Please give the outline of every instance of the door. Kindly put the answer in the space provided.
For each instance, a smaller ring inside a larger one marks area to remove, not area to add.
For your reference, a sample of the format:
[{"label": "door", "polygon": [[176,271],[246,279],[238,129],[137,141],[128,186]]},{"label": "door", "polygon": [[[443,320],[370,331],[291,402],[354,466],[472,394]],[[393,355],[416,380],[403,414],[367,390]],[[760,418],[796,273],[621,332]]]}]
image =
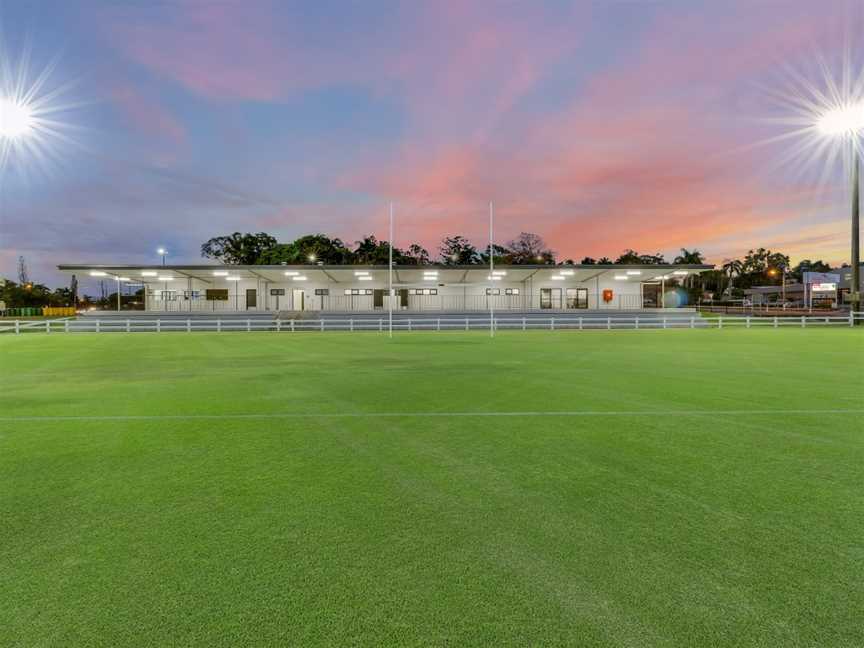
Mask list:
[{"label": "door", "polygon": [[408,309],[408,289],[399,289],[400,307],[402,309]]},{"label": "door", "polygon": [[566,288],[566,307],[569,309],[584,309],[588,308],[588,288]]},{"label": "door", "polygon": [[540,309],[561,309],[561,288],[540,288]]},{"label": "door", "polygon": [[293,289],[292,296],[293,310],[298,311],[304,311],[304,302],[305,294],[302,289]]},{"label": "door", "polygon": [[384,305],[383,299],[385,290],[381,289],[373,289],[373,309],[383,309]]},{"label": "door", "polygon": [[257,308],[257,289],[246,289],[246,309]]}]

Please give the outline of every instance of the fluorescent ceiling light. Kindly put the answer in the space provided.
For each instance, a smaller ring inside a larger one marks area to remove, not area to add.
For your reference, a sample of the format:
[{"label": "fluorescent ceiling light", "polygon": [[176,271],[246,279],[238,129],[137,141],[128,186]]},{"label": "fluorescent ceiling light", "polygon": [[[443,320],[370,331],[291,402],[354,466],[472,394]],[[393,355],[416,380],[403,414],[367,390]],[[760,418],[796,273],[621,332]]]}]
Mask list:
[{"label": "fluorescent ceiling light", "polygon": [[553,280],[560,281],[565,280],[565,277],[560,275],[555,275],[550,278]]},{"label": "fluorescent ceiling light", "polygon": [[629,278],[625,275],[615,275],[614,278],[616,280],[625,280],[625,281]]},{"label": "fluorescent ceiling light", "polygon": [[228,281],[237,281],[241,280],[241,277],[237,276],[227,276],[224,278]]},{"label": "fluorescent ceiling light", "polygon": [[437,281],[438,278],[437,275],[426,275],[428,276],[424,276],[423,279],[429,281]]},{"label": "fluorescent ceiling light", "polygon": [[97,277],[106,276],[107,273],[103,271],[90,271],[90,276]]},{"label": "fluorescent ceiling light", "polygon": [[117,280],[123,282],[127,282],[132,280],[128,277],[118,277]]},{"label": "fluorescent ceiling light", "polygon": [[625,272],[628,275],[641,275],[641,271],[639,270],[629,270]]},{"label": "fluorescent ceiling light", "polygon": [[153,277],[157,276],[158,273],[155,271],[142,271],[140,276],[149,277]]},{"label": "fluorescent ceiling light", "polygon": [[170,281],[174,280],[174,277],[162,276],[157,278],[160,281]]},{"label": "fluorescent ceiling light", "polygon": [[293,276],[292,279],[294,281],[306,281],[308,277],[304,276]]},{"label": "fluorescent ceiling light", "polygon": [[503,278],[499,276],[488,275],[490,276],[487,276],[487,280],[498,281],[499,281]]},{"label": "fluorescent ceiling light", "polygon": [[356,278],[360,281],[370,281],[374,279],[370,276],[366,275],[361,275]]},{"label": "fluorescent ceiling light", "polygon": [[369,272],[367,271],[356,271],[355,270],[354,275],[359,277],[367,275],[369,275]]},{"label": "fluorescent ceiling light", "polygon": [[506,276],[507,272],[506,271],[494,270],[492,271],[492,275],[497,276]]},{"label": "fluorescent ceiling light", "polygon": [[299,276],[300,273],[297,271],[285,271],[284,274],[286,276],[294,277],[295,276]]},{"label": "fluorescent ceiling light", "polygon": [[437,276],[439,272],[435,271],[424,271],[423,275],[433,276]]},{"label": "fluorescent ceiling light", "polygon": [[570,276],[574,275],[574,270],[560,270],[558,274],[566,276]]},{"label": "fluorescent ceiling light", "polygon": [[224,277],[229,275],[229,271],[220,270],[216,270],[218,271],[213,271],[213,276]]},{"label": "fluorescent ceiling light", "polygon": [[688,274],[688,271],[684,270],[677,270],[673,272],[673,275],[679,275],[679,276]]}]

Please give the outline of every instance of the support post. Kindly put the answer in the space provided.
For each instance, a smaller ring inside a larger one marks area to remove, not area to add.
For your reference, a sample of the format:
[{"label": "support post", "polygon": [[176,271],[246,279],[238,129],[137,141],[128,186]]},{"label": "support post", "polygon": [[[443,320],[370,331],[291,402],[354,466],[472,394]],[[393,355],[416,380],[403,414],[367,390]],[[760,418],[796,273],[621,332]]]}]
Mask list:
[{"label": "support post", "polygon": [[494,214],[492,200],[489,204],[489,262],[490,266],[489,287],[489,295],[490,321],[490,337],[494,337],[494,297],[493,293],[494,279],[494,254],[493,231],[493,224]]},{"label": "support post", "polygon": [[126,321],[126,331],[127,333],[131,332],[131,323],[130,319],[127,318]]},{"label": "support post", "polygon": [[20,322],[19,320],[15,320],[14,326],[15,330],[15,335],[20,334]]},{"label": "support post", "polygon": [[388,275],[389,279],[388,302],[388,334],[391,339],[393,335],[393,301],[394,297],[393,284],[393,247],[394,243],[393,238],[393,204],[391,201],[389,212],[389,252]]},{"label": "support post", "polygon": [[191,319],[189,318],[187,318],[186,323],[186,332],[189,333],[191,332]]}]

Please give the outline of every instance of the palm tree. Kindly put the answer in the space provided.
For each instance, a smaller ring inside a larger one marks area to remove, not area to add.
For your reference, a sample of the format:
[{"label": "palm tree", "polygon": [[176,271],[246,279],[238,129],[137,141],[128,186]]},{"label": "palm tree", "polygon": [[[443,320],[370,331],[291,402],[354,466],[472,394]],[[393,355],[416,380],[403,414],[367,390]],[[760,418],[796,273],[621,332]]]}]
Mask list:
[{"label": "palm tree", "polygon": [[680,249],[681,254],[675,257],[673,263],[678,264],[691,264],[695,265],[704,263],[704,259],[703,255],[699,250],[695,249],[691,251],[684,248]]},{"label": "palm tree", "polygon": [[722,266],[723,271],[728,277],[728,283],[722,294],[724,294],[729,291],[731,297],[731,290],[733,283],[733,277],[742,273],[744,269],[744,264],[738,259],[725,260]]}]

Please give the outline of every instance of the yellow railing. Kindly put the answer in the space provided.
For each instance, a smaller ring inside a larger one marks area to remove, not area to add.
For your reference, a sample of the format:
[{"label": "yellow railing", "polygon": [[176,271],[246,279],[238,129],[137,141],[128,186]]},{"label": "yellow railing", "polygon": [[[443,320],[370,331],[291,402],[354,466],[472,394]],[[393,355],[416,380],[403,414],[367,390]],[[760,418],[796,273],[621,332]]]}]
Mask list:
[{"label": "yellow railing", "polygon": [[76,309],[73,307],[44,307],[42,310],[42,315],[48,317],[68,317],[76,315]]}]

